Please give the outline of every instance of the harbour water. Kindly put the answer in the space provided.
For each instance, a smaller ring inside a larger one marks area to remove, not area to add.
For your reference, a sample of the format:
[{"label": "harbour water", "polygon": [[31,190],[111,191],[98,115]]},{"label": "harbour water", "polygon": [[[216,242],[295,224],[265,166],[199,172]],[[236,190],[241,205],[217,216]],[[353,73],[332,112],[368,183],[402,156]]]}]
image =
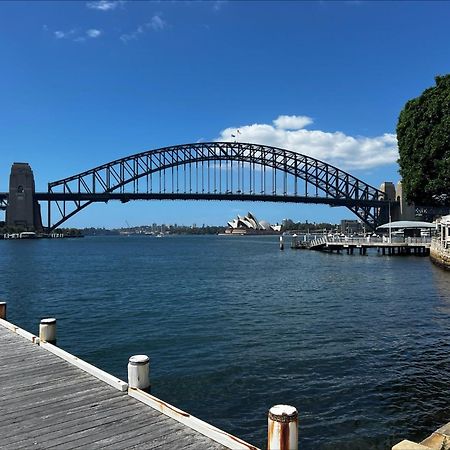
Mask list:
[{"label": "harbour water", "polygon": [[8,319],[34,333],[40,317],[55,316],[58,320],[58,345],[124,380],[129,355],[143,353],[151,356],[152,394],[260,447],[265,446],[267,409],[276,403],[288,403],[298,407],[300,420],[300,448],[332,450],[387,449],[403,438],[420,440],[450,419],[450,275],[431,264],[428,258],[323,254],[309,251],[278,251],[278,237],[171,236],[160,239],[133,236],[0,242],[0,299],[8,301]]}]

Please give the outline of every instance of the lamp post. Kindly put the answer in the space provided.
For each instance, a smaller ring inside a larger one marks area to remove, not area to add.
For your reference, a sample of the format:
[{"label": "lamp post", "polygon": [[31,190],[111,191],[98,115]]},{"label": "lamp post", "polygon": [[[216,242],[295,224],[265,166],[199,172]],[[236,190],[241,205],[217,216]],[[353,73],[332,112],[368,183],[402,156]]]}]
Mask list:
[{"label": "lamp post", "polygon": [[389,243],[392,243],[392,236],[391,219],[391,207],[390,200],[388,205],[389,211]]}]

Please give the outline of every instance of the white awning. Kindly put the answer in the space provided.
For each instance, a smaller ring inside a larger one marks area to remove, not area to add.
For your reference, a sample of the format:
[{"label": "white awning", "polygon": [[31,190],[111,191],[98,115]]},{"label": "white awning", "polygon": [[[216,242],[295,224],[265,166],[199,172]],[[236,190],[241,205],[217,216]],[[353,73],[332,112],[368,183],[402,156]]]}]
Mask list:
[{"label": "white awning", "polygon": [[384,224],[376,228],[379,229],[415,229],[421,229],[426,228],[435,229],[436,227],[436,223],[432,223],[419,221],[394,221],[396,222],[392,222]]}]

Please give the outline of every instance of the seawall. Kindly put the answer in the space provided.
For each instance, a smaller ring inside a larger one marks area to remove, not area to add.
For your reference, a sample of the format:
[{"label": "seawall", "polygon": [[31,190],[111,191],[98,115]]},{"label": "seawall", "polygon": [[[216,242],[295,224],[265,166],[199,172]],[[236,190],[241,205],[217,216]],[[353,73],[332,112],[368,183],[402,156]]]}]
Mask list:
[{"label": "seawall", "polygon": [[433,263],[446,270],[450,270],[450,249],[443,246],[440,241],[433,239],[430,249],[430,258]]}]

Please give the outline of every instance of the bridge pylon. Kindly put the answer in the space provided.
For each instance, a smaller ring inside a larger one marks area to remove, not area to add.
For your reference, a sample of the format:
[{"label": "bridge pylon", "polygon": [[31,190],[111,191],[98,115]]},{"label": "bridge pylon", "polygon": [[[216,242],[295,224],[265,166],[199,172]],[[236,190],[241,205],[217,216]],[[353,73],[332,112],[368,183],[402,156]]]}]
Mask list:
[{"label": "bridge pylon", "polygon": [[391,182],[383,182],[380,186],[379,190],[385,194],[385,198],[390,202],[390,207],[384,208],[380,212],[380,221],[382,224],[396,221],[414,221],[416,218],[416,209],[414,203],[408,203],[404,194],[401,181],[399,181],[396,186]]},{"label": "bridge pylon", "polygon": [[41,219],[40,204],[34,199],[35,191],[35,184],[33,172],[28,163],[20,163],[14,162],[11,169],[9,188],[8,202],[6,210],[6,226],[32,231],[42,232],[43,228]]}]

